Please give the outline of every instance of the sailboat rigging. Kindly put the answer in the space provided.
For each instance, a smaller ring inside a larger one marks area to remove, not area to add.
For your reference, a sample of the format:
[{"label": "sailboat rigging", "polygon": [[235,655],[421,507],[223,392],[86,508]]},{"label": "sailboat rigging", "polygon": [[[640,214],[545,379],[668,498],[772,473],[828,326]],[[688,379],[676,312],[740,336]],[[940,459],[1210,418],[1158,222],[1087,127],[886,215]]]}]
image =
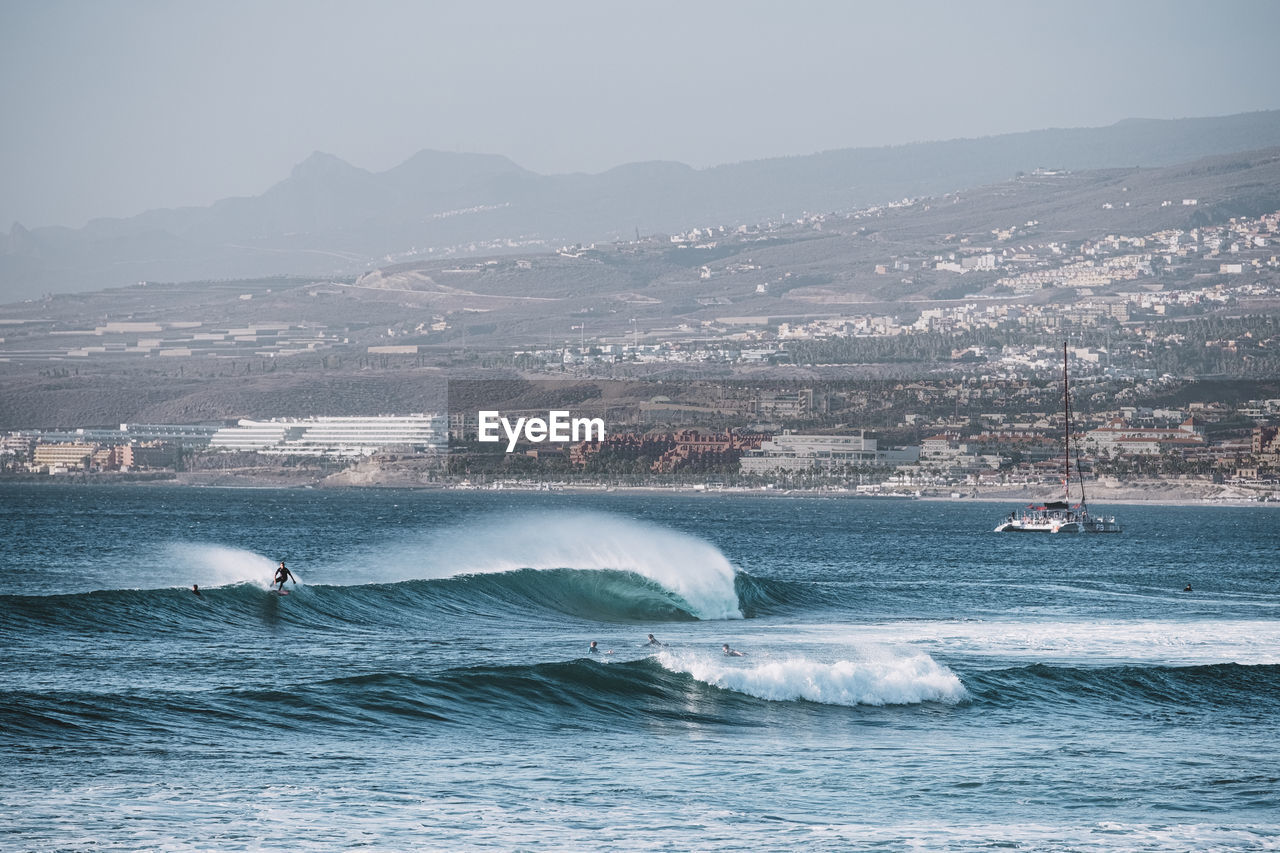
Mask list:
[{"label": "sailboat rigging", "polygon": [[1077,477],[1080,483],[1080,501],[1075,507],[1071,506],[1071,423],[1067,341],[1063,345],[1064,450],[1063,467],[1064,501],[1047,501],[1040,505],[1031,505],[1019,511],[1015,510],[995,528],[995,532],[1090,533],[1120,533],[1122,528],[1113,516],[1096,516],[1089,513],[1086,500],[1082,468],[1077,447]]}]

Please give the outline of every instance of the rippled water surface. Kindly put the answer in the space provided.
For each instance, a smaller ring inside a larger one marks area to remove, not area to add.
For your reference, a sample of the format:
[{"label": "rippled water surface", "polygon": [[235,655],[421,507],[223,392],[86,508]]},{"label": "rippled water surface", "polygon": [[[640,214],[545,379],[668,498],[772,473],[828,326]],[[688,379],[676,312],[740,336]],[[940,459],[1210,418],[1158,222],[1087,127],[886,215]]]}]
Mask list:
[{"label": "rippled water surface", "polygon": [[[1227,850],[1280,848],[1280,512],[1273,508],[1113,507],[1127,528],[1119,537],[1010,536],[990,532],[1011,507],[995,504],[843,499],[21,486],[0,489],[0,849],[41,849],[902,849]],[[301,582],[278,597],[267,586],[276,561],[285,558]]]}]

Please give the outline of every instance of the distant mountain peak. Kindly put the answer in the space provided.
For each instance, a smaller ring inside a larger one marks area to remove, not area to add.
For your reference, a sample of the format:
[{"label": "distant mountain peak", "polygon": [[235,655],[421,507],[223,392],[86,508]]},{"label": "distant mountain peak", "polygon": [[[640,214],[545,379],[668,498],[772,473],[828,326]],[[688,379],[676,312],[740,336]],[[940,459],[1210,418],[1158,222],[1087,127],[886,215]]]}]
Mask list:
[{"label": "distant mountain peak", "polygon": [[336,156],[325,152],[314,151],[311,155],[295,166],[291,172],[290,178],[299,179],[322,177],[320,178],[357,173],[365,173],[365,170],[358,168]]},{"label": "distant mountain peak", "polygon": [[650,160],[626,163],[614,167],[601,174],[608,176],[661,177],[677,177],[690,175],[696,171],[693,167],[681,162],[665,160]]},{"label": "distant mountain peak", "polygon": [[409,192],[430,193],[461,190],[466,187],[483,185],[515,176],[528,176],[533,175],[504,155],[441,151],[432,149],[422,149],[397,166],[379,174],[378,179]]},{"label": "distant mountain peak", "polygon": [[421,179],[438,180],[446,176],[469,178],[528,172],[505,155],[440,151],[435,149],[422,149],[384,174],[397,179]]}]

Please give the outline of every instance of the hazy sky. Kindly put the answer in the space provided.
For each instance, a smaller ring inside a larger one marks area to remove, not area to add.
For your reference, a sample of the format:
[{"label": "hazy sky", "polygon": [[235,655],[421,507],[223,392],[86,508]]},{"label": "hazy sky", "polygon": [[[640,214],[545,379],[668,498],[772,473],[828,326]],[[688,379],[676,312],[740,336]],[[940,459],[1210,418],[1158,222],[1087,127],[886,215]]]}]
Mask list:
[{"label": "hazy sky", "polygon": [[79,225],[91,217],[133,215],[147,208],[206,204],[224,196],[260,194],[316,149],[374,171],[392,167],[422,148],[500,153],[537,172],[598,171],[635,160],[672,159],[699,166],[830,149],[982,135],[1047,127],[1106,125],[1126,117],[1170,118],[1280,108],[1280,1],[1240,0],[1209,5],[1189,2],[836,2],[606,2],[391,2],[107,0],[0,0],[0,226]]}]

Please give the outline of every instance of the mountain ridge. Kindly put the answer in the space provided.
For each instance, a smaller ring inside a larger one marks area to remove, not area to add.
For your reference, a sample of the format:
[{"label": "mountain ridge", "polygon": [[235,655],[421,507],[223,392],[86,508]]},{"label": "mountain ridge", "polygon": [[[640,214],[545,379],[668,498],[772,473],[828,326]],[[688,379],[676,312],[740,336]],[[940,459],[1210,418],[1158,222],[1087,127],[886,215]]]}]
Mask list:
[{"label": "mountain ridge", "polygon": [[1046,129],[981,137],[829,151],[696,168],[670,160],[626,163],[603,172],[541,175],[499,154],[469,154],[423,149],[393,168],[373,173],[324,152],[315,151],[260,195],[225,198],[204,207],[160,208],[125,218],[98,218],[77,229],[53,226],[27,230],[17,223],[0,238],[0,286],[6,301],[51,292],[70,292],[151,280],[193,280],[293,273],[320,277],[359,274],[412,250],[500,252],[504,249],[617,239],[643,233],[669,233],[697,226],[761,222],[800,212],[846,209],[979,186],[1040,167],[1074,169],[1167,165],[1197,158],[1280,145],[1280,110],[1181,120],[1128,119],[1100,128]]}]

